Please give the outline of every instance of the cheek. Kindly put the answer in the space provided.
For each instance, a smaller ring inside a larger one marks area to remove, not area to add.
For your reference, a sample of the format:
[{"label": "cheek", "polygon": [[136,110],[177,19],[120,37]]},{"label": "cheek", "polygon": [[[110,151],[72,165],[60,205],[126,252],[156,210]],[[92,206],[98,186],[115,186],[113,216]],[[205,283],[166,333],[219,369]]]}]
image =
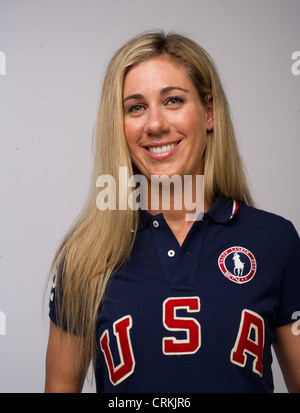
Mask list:
[{"label": "cheek", "polygon": [[181,123],[177,123],[177,130],[181,131],[188,139],[194,141],[194,144],[201,144],[206,138],[206,129],[204,124],[203,126],[203,123],[200,118],[196,118],[191,116],[192,117],[185,117]]},{"label": "cheek", "polygon": [[124,121],[124,132],[127,143],[129,147],[131,147],[135,144],[138,143],[140,135],[140,129],[138,126],[137,122]]},{"label": "cheek", "polygon": [[206,122],[205,115],[203,111],[198,111],[192,119],[190,124],[192,125],[191,127],[194,131],[194,135],[203,142],[204,141],[206,140]]},{"label": "cheek", "polygon": [[169,118],[170,122],[174,128],[178,131],[191,138],[195,137],[201,138],[201,137],[205,138],[206,132],[205,116],[203,111],[201,107],[194,106],[188,110],[180,112],[177,112],[173,114],[171,113]]}]

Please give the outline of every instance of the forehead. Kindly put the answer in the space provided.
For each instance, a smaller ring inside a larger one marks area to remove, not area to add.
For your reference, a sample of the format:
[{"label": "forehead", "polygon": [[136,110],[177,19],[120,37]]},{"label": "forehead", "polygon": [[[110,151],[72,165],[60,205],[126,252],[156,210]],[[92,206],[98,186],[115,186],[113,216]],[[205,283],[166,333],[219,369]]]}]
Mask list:
[{"label": "forehead", "polygon": [[183,85],[193,87],[192,82],[184,65],[178,62],[169,56],[161,56],[144,61],[134,66],[130,70],[125,76],[123,90],[123,95],[137,91],[141,92],[143,90],[155,90],[171,86],[179,86],[183,87]]}]

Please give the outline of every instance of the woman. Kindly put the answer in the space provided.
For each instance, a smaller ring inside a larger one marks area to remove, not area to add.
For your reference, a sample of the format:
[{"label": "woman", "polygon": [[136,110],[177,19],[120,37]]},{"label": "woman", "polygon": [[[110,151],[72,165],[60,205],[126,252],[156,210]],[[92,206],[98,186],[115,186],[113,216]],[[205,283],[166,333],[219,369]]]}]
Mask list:
[{"label": "woman", "polygon": [[[54,260],[57,270],[50,303],[50,331],[47,356],[46,392],[80,392],[90,360],[94,362],[97,392],[273,392],[271,345],[274,345],[289,391],[300,391],[300,336],[294,324],[296,311],[300,311],[300,295],[299,238],[292,224],[280,217],[255,209],[246,182],[235,139],[227,101],[214,65],[205,51],[191,40],[180,35],[155,32],[139,36],[126,43],[112,58],[106,73],[96,126],[95,167],[89,199],[78,220],[62,242]],[[166,208],[161,197],[158,207],[153,206],[153,176],[162,177],[163,184],[176,175],[182,183],[187,176],[191,177],[190,194],[195,213],[201,201],[197,195],[199,175],[204,175],[204,201],[201,206],[204,214],[194,214],[194,220],[187,219],[187,213],[191,211],[182,200],[187,195],[182,185],[181,201],[177,205],[176,185],[170,187],[170,203]],[[146,178],[147,189],[140,193],[144,200],[144,208],[124,207],[124,187],[129,192],[129,180],[136,174]],[[118,209],[110,208],[97,201],[103,176],[114,177]]]}]

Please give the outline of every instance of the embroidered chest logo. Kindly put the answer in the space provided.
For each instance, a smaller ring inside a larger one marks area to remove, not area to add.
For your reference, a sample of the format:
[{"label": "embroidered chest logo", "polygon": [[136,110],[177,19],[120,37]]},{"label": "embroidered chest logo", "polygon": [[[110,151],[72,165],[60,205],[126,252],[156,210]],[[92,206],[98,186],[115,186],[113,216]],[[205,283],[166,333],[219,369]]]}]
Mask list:
[{"label": "embroidered chest logo", "polygon": [[230,248],[226,250],[219,256],[218,260],[218,264],[221,271],[225,277],[234,282],[239,284],[248,282],[253,278],[256,272],[257,266],[256,261],[254,255],[250,251],[242,247],[236,246]]}]

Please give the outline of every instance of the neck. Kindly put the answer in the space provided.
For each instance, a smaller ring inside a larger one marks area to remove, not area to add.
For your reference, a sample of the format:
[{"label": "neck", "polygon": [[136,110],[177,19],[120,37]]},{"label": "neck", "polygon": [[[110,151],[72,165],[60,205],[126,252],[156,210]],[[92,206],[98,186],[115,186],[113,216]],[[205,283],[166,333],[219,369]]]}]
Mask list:
[{"label": "neck", "polygon": [[209,209],[209,205],[205,202],[204,198],[203,175],[195,175],[184,179],[183,185],[182,185],[180,176],[176,176],[162,180],[152,181],[148,187],[148,212],[154,215],[162,212],[166,221],[177,239],[178,242],[181,246],[193,223],[197,218],[201,212],[204,212]]}]

